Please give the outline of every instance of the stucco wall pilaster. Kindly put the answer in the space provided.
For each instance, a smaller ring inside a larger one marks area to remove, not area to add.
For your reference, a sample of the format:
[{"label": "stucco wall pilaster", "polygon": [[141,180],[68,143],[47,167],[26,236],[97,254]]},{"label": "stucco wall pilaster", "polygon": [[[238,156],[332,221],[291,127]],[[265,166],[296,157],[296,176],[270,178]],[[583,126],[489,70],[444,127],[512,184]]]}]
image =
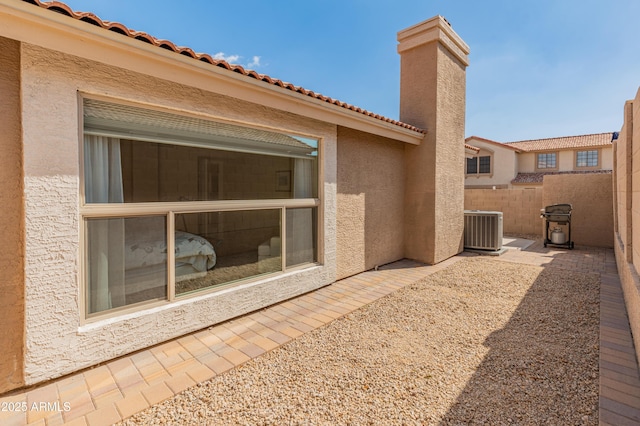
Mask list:
[{"label": "stucco wall pilaster", "polygon": [[24,221],[22,167],[22,141],[20,119],[20,42],[0,37],[0,118],[0,183],[0,235],[2,239],[0,246],[0,293],[3,299],[0,320],[0,393],[23,385],[24,303]]},{"label": "stucco wall pilaster", "polygon": [[398,33],[398,51],[401,56],[401,79],[400,120],[427,130],[427,134],[421,145],[408,147],[405,151],[406,176],[405,201],[405,257],[432,264],[437,263],[462,251],[463,235],[464,186],[464,141],[466,66],[469,49],[443,18],[438,16]]}]

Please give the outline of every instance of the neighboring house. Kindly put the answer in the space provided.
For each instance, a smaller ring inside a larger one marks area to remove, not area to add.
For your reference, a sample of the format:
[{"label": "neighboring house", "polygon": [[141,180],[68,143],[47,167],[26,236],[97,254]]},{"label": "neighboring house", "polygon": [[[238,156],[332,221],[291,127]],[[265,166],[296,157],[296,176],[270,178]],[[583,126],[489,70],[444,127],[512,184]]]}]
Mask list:
[{"label": "neighboring house", "polygon": [[464,201],[462,162],[475,149],[464,149],[465,71],[469,49],[442,17],[435,17],[398,33],[401,73],[400,122],[307,90],[99,18],[90,13],[76,13],[61,2],[0,0],[0,113],[3,117],[0,135],[0,206],[2,245],[0,249],[0,286],[4,299],[0,328],[0,392],[58,377],[261,308],[329,284],[341,278],[406,257],[429,263],[437,263],[462,251]]},{"label": "neighboring house", "polygon": [[476,147],[469,145],[465,143],[464,145],[465,151],[465,156],[467,159],[472,158],[477,156],[480,151],[480,149]]},{"label": "neighboring house", "polygon": [[475,136],[466,139],[466,144],[477,149],[479,151],[474,155],[467,157],[465,165],[465,188],[490,188],[495,186],[497,188],[506,188],[517,173],[518,160],[517,155],[520,151],[519,149],[497,142]]},{"label": "neighboring house", "polygon": [[616,136],[614,132],[595,134],[501,143],[473,136],[466,139],[466,144],[479,148],[479,152],[475,157],[467,158],[465,168],[465,188],[506,188],[516,185],[541,186],[545,175],[569,173],[610,173],[613,168],[612,142]]}]

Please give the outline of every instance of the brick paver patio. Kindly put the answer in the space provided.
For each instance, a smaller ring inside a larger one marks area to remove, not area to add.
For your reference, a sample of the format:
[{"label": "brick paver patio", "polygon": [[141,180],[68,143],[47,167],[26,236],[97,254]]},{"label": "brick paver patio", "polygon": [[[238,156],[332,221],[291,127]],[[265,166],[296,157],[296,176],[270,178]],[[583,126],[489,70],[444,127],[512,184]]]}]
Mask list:
[{"label": "brick paver patio", "polygon": [[[462,254],[437,265],[427,266],[407,259],[345,279],[313,292],[259,311],[162,344],[34,388],[25,389],[0,396],[0,404],[13,410],[0,411],[0,425],[107,425],[116,422],[239,365],[346,314],[447,267],[469,254]],[[543,248],[539,242],[524,250],[510,250],[498,259],[506,261],[554,267],[601,274],[600,361],[600,423],[615,425],[640,425],[640,377],[612,249],[578,247],[574,250]]]}]

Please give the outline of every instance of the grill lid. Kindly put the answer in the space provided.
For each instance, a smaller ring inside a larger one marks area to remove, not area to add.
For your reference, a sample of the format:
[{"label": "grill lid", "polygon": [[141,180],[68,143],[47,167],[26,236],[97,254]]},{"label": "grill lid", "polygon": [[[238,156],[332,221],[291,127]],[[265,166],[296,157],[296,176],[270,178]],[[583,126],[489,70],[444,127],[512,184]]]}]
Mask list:
[{"label": "grill lid", "polygon": [[540,216],[545,218],[550,222],[564,223],[569,222],[571,218],[572,206],[571,204],[553,204],[545,207],[544,211]]}]

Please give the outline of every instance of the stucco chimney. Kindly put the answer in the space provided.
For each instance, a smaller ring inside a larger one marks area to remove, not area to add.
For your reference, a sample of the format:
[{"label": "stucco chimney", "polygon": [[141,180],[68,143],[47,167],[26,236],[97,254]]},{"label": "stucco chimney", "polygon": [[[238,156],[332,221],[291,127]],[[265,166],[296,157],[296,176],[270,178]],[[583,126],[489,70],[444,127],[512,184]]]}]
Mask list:
[{"label": "stucco chimney", "polygon": [[465,42],[455,33],[448,22],[440,15],[398,32],[398,50],[401,62],[400,120],[426,130],[427,134],[421,144],[406,148],[405,233],[405,257],[431,264],[435,264],[461,252],[463,243],[464,174],[465,91],[469,49]]}]

